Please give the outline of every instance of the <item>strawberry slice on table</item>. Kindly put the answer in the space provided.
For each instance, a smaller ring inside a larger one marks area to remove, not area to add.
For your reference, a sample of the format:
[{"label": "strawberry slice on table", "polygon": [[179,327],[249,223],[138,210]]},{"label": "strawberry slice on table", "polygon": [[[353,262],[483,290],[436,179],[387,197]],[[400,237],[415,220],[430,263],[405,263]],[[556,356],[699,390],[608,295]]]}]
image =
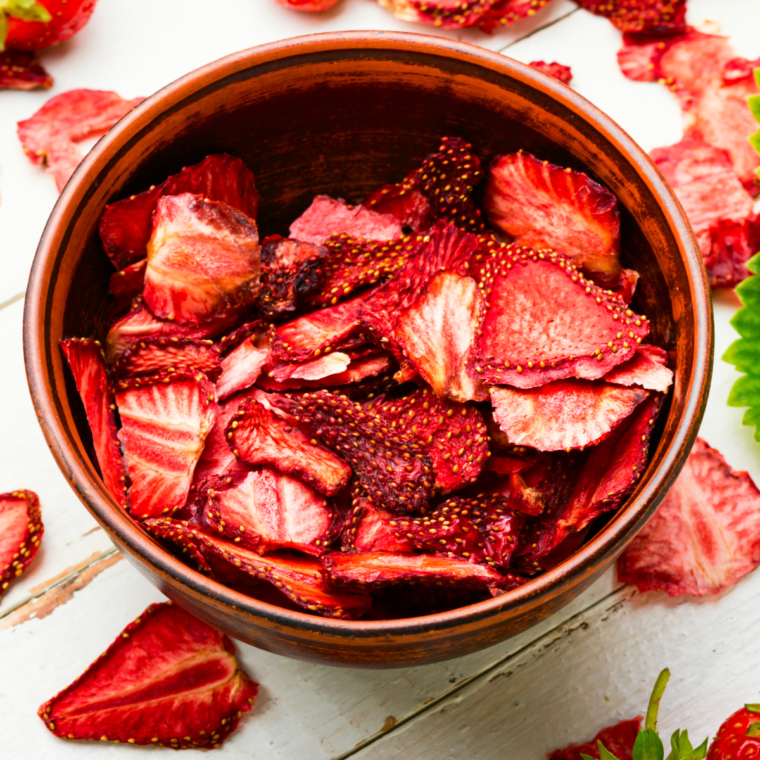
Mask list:
[{"label": "strawberry slice on table", "polygon": [[732,760],[732,758],[740,759],[756,757],[760,754],[760,704],[746,704],[744,708],[737,711],[722,723],[707,753],[707,760]]},{"label": "strawberry slice on table", "polygon": [[557,451],[581,448],[601,442],[647,398],[647,392],[639,388],[622,388],[605,383],[574,380],[560,380],[536,388],[524,389],[503,387],[490,389],[495,419],[512,444],[531,447],[543,451]]},{"label": "strawberry slice on table", "polygon": [[630,386],[639,386],[645,389],[665,393],[673,382],[674,374],[667,366],[668,356],[665,350],[656,346],[643,344],[638,346],[636,352],[632,358],[616,367],[603,378],[606,382],[619,385]]},{"label": "strawberry slice on table", "polygon": [[348,234],[355,237],[376,240],[394,240],[402,235],[402,225],[396,217],[371,210],[362,205],[350,206],[342,199],[333,199],[325,195],[318,195],[312,203],[290,226],[289,236],[293,239],[317,245],[321,245],[334,234]]},{"label": "strawberry slice on table", "polygon": [[16,50],[0,51],[0,89],[16,89],[20,90],[43,89],[49,89],[53,83],[52,77],[41,65],[33,53]]},{"label": "strawberry slice on table", "polygon": [[255,222],[240,211],[222,202],[209,200],[189,192],[173,196],[161,196],[156,205],[152,235],[148,243],[148,259],[143,296],[146,304],[157,317],[187,324],[197,324],[219,316],[237,312],[253,303],[259,292],[260,246]]},{"label": "strawberry slice on table", "polygon": [[572,72],[570,67],[556,62],[534,61],[528,64],[533,68],[555,78],[568,86],[572,79]]},{"label": "strawberry slice on table", "polygon": [[206,437],[216,421],[218,411],[213,384],[200,372],[182,370],[174,372],[161,372],[153,376],[125,379],[117,384],[116,401],[122,425],[118,435],[123,447],[127,473],[131,483],[128,494],[128,509],[135,518],[140,519],[172,512],[184,506],[192,483],[194,470],[203,450]]},{"label": "strawberry slice on table", "polygon": [[629,310],[620,296],[598,287],[585,278],[568,257],[550,251],[538,252],[512,245],[500,247],[484,265],[482,281],[485,307],[480,315],[472,357],[474,370],[483,382],[525,389],[537,387],[551,381],[574,377],[595,380],[601,378],[613,368],[633,356],[638,345],[649,332],[649,320]]},{"label": "strawberry slice on table", "polygon": [[593,274],[598,273],[611,278],[620,274],[620,223],[617,199],[614,194],[582,172],[564,168],[539,159],[527,152],[520,152],[496,157],[489,168],[484,203],[489,220],[495,228],[513,237],[518,245],[541,250],[549,248],[568,256],[579,267]]},{"label": "strawberry slice on table", "polygon": [[39,499],[33,491],[19,490],[10,493],[0,494],[0,598],[4,594],[13,579],[21,575],[36,556],[43,537],[44,529],[41,517]]},{"label": "strawberry slice on table", "polygon": [[73,338],[61,342],[61,348],[72,372],[80,396],[82,400],[93,440],[93,445],[104,484],[119,505],[126,505],[126,477],[117,432],[114,391],[106,369],[103,352],[99,342],[91,339],[79,339]]},{"label": "strawberry slice on table", "polygon": [[161,370],[195,369],[202,372],[213,381],[222,373],[219,348],[212,341],[187,338],[158,336],[137,341],[119,357],[113,366],[113,372],[118,377],[130,377],[147,374],[153,374]]},{"label": "strawberry slice on table", "polygon": [[616,28],[624,32],[668,35],[686,30],[686,0],[576,0],[580,7],[594,14],[608,18]]},{"label": "strawberry slice on table", "polygon": [[[571,744],[566,747],[547,754],[547,760],[582,760],[586,756],[596,760],[600,760],[599,743],[603,745],[606,750],[619,760],[633,760],[633,746],[641,729],[642,715],[635,718],[621,721],[615,725],[602,728],[593,739],[580,744]],[[609,760],[609,757],[605,755],[604,760]]]},{"label": "strawberry slice on table", "polygon": [[[0,28],[4,28],[4,33],[0,33],[0,50],[4,43],[6,47],[14,50],[35,51],[65,41],[81,30],[88,22],[95,8],[97,0],[46,0],[42,3],[19,0],[8,0],[0,11]],[[7,23],[6,29],[3,22]]]},{"label": "strawberry slice on table", "polygon": [[686,463],[675,483],[654,515],[623,553],[618,561],[618,576],[621,582],[635,584],[639,591],[664,590],[671,596],[716,594],[733,585],[760,562],[760,492],[748,474],[732,470],[720,453],[698,438]]},{"label": "strawberry slice on table", "polygon": [[56,95],[48,101],[31,118],[18,122],[17,132],[25,153],[32,163],[46,167],[46,171],[55,179],[57,188],[60,192],[84,157],[77,143],[89,138],[102,136],[120,119],[144,99],[125,100],[115,92],[83,89],[75,89]]},{"label": "strawberry slice on table", "polygon": [[531,17],[552,0],[498,0],[483,14],[477,25],[485,32],[490,34],[497,29]]},{"label": "strawberry slice on table", "polygon": [[[281,416],[255,398],[247,398],[227,425],[226,434],[228,445],[237,459],[248,464],[271,466],[285,474],[293,475],[327,496],[333,496],[347,484],[352,472],[348,463],[314,439],[310,439],[295,420],[287,416]],[[271,396],[269,401],[276,406],[279,401]]]},{"label": "strawberry slice on table", "polygon": [[279,4],[284,7],[290,8],[294,10],[306,12],[319,12],[327,10],[336,4],[339,0],[274,0]]},{"label": "strawberry slice on table", "polygon": [[109,648],[73,683],[39,708],[38,714],[52,733],[62,738],[163,746],[178,749],[219,747],[237,727],[243,714],[252,710],[258,687],[240,667],[235,657],[235,647],[229,638],[170,602],[149,606],[136,620],[129,624]]}]

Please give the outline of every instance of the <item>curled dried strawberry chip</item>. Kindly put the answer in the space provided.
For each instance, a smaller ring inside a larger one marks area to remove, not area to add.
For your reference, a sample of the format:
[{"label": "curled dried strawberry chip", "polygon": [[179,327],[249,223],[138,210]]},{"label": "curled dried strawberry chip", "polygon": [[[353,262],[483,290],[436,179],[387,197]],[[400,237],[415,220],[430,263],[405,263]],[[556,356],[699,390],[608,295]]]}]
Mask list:
[{"label": "curled dried strawberry chip", "polygon": [[557,79],[567,85],[569,85],[573,76],[570,67],[556,62],[534,61],[528,64],[533,68]]},{"label": "curled dried strawberry chip", "polygon": [[615,368],[604,377],[605,381],[610,383],[627,386],[635,385],[650,390],[665,393],[673,381],[673,372],[667,367],[668,356],[665,350],[656,346],[643,344],[638,346],[637,350],[633,357]]},{"label": "curled dried strawberry chip", "polygon": [[117,433],[114,392],[106,368],[102,349],[99,342],[89,339],[71,339],[61,342],[61,347],[71,370],[84,407],[93,440],[93,445],[105,486],[120,506],[125,504],[126,478]]},{"label": "curled dried strawberry chip", "polygon": [[49,89],[53,83],[52,77],[39,63],[34,53],[20,50],[5,50],[0,53],[0,89],[7,88],[11,89],[28,90],[39,88],[44,89]]},{"label": "curled dried strawberry chip", "polygon": [[243,714],[251,710],[257,693],[257,686],[240,667],[235,657],[235,648],[230,639],[170,602],[152,605],[127,627],[99,658],[74,682],[40,707],[37,713],[52,733],[62,738],[163,746],[178,749],[219,747],[237,727]]},{"label": "curled dried strawberry chip", "polygon": [[686,463],[675,483],[654,515],[620,557],[618,564],[618,576],[622,582],[636,585],[639,591],[664,590],[671,596],[716,594],[733,585],[760,562],[760,491],[747,473],[733,471],[720,453],[698,438]]},{"label": "curled dried strawberry chip", "polygon": [[[226,434],[228,445],[237,459],[252,465],[265,465],[273,467],[285,474],[292,474],[322,493],[332,496],[345,486],[351,476],[351,467],[343,459],[307,436],[294,420],[280,416],[254,398],[248,398],[243,403],[236,414],[227,425]],[[271,397],[272,404],[277,404],[277,400]]]},{"label": "curled dried strawberry chip", "polygon": [[[141,524],[150,534],[159,539],[169,548],[175,547],[184,563],[188,563],[202,573],[214,579],[219,580],[216,573],[200,548],[200,544],[193,530],[198,528],[198,519],[187,521],[176,518],[149,518]],[[181,510],[178,514],[186,510]]]},{"label": "curled dried strawberry chip", "polygon": [[36,556],[44,533],[44,528],[41,517],[39,499],[33,491],[19,490],[10,493],[0,494],[0,598],[4,594],[13,579],[21,575]]},{"label": "curled dried strawberry chip", "polygon": [[221,375],[217,383],[217,393],[220,400],[224,400],[235,393],[250,387],[256,382],[265,366],[270,362],[272,350],[263,327],[259,335],[253,334],[227,353],[221,360]]},{"label": "curled dried strawberry chip", "polygon": [[604,728],[590,741],[580,744],[572,744],[562,749],[556,750],[547,755],[547,760],[583,760],[584,754],[598,760],[600,751],[598,746],[599,741],[610,754],[619,760],[633,760],[633,747],[640,730],[643,718],[639,716],[633,719],[621,721],[616,725]]},{"label": "curled dried strawberry chip", "polygon": [[575,0],[582,8],[594,14],[608,18],[616,28],[624,32],[669,35],[686,30],[686,0]]},{"label": "curled dried strawberry chip", "polygon": [[131,514],[139,519],[172,512],[184,506],[191,486],[195,467],[202,453],[206,437],[216,421],[218,411],[213,384],[201,373],[188,370],[161,372],[153,376],[125,379],[117,384],[116,401],[122,425],[118,435],[123,447],[127,473],[131,482],[128,494],[128,507]]},{"label": "curled dried strawberry chip", "polygon": [[45,166],[48,173],[55,179],[57,188],[60,192],[83,158],[77,143],[83,140],[105,134],[116,122],[144,99],[125,100],[114,92],[83,89],[74,89],[55,96],[30,118],[18,123],[18,135],[27,157],[35,164]]},{"label": "curled dried strawberry chip", "polygon": [[109,281],[109,292],[117,298],[132,299],[140,295],[144,287],[145,273],[147,266],[147,257],[120,270],[112,275]]},{"label": "curled dried strawberry chip", "polygon": [[190,193],[212,200],[222,202],[240,211],[251,219],[256,219],[259,201],[253,174],[240,159],[226,154],[209,155],[199,163],[185,168],[162,183],[142,193],[108,205],[102,215],[99,226],[100,236],[106,251],[118,270],[147,257],[147,245],[152,233],[153,215],[159,198],[163,196]]},{"label": "curled dried strawberry chip", "polygon": [[219,350],[212,341],[174,337],[146,338],[136,342],[122,354],[113,367],[114,374],[118,377],[129,377],[154,373],[161,370],[173,371],[183,369],[193,369],[201,371],[213,381],[221,374],[222,368],[219,355]]}]

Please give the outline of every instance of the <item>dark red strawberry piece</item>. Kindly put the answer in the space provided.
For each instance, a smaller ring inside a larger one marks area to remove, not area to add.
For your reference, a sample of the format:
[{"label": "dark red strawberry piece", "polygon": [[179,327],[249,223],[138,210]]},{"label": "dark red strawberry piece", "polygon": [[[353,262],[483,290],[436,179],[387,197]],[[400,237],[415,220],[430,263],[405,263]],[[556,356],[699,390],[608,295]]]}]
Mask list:
[{"label": "dark red strawberry piece", "polygon": [[262,321],[257,319],[253,321],[244,323],[218,340],[218,345],[221,355],[225,356],[241,344],[247,339],[260,333],[262,329]]},{"label": "dark red strawberry piece", "polygon": [[351,206],[341,199],[335,200],[324,194],[316,197],[310,206],[290,226],[290,238],[321,246],[332,235],[344,233],[356,237],[377,240],[394,240],[402,234],[402,226],[398,219],[388,214],[380,214],[361,205]]},{"label": "dark red strawberry piece", "polygon": [[610,383],[627,386],[635,385],[650,390],[665,393],[673,381],[673,372],[667,368],[668,356],[665,350],[653,345],[642,344],[638,346],[637,350],[633,357],[615,368],[604,377],[605,381]]},{"label": "dark red strawberry piece", "polygon": [[598,745],[600,741],[607,751],[618,760],[633,760],[633,746],[641,728],[642,716],[622,721],[616,725],[604,728],[591,740],[582,744],[572,744],[562,749],[555,750],[547,755],[547,760],[583,760],[584,755],[599,760],[600,752]]},{"label": "dark red strawberry piece", "polygon": [[216,534],[252,550],[263,553],[276,549],[289,548],[320,556],[339,532],[341,523],[338,513],[325,499],[299,480],[265,467],[232,478],[233,482],[229,486],[207,490],[203,518],[204,524]]},{"label": "dark red strawberry piece", "polygon": [[498,29],[532,16],[551,1],[549,0],[497,0],[479,20],[478,25],[485,33],[490,33]]},{"label": "dark red strawberry piece", "polygon": [[30,118],[18,123],[18,135],[27,157],[36,165],[45,166],[48,173],[55,179],[57,188],[60,192],[84,157],[77,144],[86,139],[103,135],[121,118],[144,99],[125,100],[114,92],[83,89],[75,89],[54,96]]},{"label": "dark red strawberry piece", "polygon": [[144,287],[145,273],[147,266],[147,257],[118,271],[111,276],[109,282],[109,292],[117,298],[132,299],[140,295]]},{"label": "dark red strawberry piece", "polygon": [[224,400],[235,393],[250,387],[256,382],[265,366],[270,362],[272,350],[263,325],[259,334],[253,334],[227,353],[221,360],[221,376],[217,383],[217,393],[220,400]]},{"label": "dark red strawberry piece", "polygon": [[41,517],[39,499],[33,491],[19,490],[10,493],[0,494],[0,598],[4,594],[13,579],[21,575],[36,556],[43,536],[44,528]]},{"label": "dark red strawberry piece", "polygon": [[[193,531],[199,529],[198,519],[187,521],[176,518],[171,519],[163,518],[149,518],[140,524],[152,535],[161,540],[163,544],[176,550],[180,559],[189,564],[205,575],[222,582],[202,551],[196,535]],[[188,507],[175,513],[180,514],[186,511]],[[197,501],[205,503],[205,497]],[[198,512],[200,516],[203,504]]]},{"label": "dark red strawberry piece", "polygon": [[420,554],[413,555],[390,552],[369,552],[341,553],[325,554],[323,561],[326,572],[331,580],[349,587],[369,588],[374,589],[397,583],[410,583],[443,584],[478,589],[499,585],[505,580],[502,575],[486,565],[448,557]]},{"label": "dark red strawberry piece", "polygon": [[406,512],[426,507],[434,482],[433,466],[424,446],[415,436],[394,431],[384,417],[353,402],[345,396],[330,393],[325,390],[291,397],[293,413],[299,421],[308,426],[323,443],[335,451],[350,464],[358,481],[362,486],[368,498],[376,505],[393,512]]},{"label": "dark red strawberry piece", "polygon": [[123,353],[113,367],[114,374],[118,377],[129,377],[154,373],[161,370],[173,371],[183,369],[193,369],[201,371],[212,380],[217,379],[222,371],[219,350],[212,341],[173,337],[153,337],[137,341]]},{"label": "dark red strawberry piece", "polygon": [[629,33],[637,33],[670,35],[686,30],[686,0],[575,0],[582,8],[594,14],[608,18],[617,29]]},{"label": "dark red strawberry piece", "polygon": [[735,758],[739,760],[750,759],[760,754],[760,704],[748,704],[733,714],[722,723],[707,753],[707,760],[731,760]]},{"label": "dark red strawberry piece", "polygon": [[421,191],[416,188],[417,171],[413,171],[402,183],[381,186],[364,199],[364,206],[370,207],[378,213],[389,214],[397,218],[405,228],[409,228],[413,231],[427,230],[435,221],[432,202]]},{"label": "dark red strawberry piece", "polygon": [[606,438],[649,394],[640,388],[623,388],[600,382],[594,383],[575,380],[561,380],[533,389],[491,388],[491,395],[495,419],[513,444],[532,447],[542,451],[556,451],[580,448],[595,444]]},{"label": "dark red strawberry piece", "polygon": [[415,550],[411,542],[403,535],[399,535],[398,518],[385,510],[375,506],[363,493],[361,489],[357,489],[358,493],[354,494],[351,512],[347,517],[343,528],[342,539],[344,550],[353,550],[361,552],[382,552],[411,553]]},{"label": "dark red strawberry piece", "polygon": [[567,85],[569,85],[572,79],[572,72],[570,67],[556,62],[534,61],[528,64],[533,68],[558,80]]},{"label": "dark red strawberry piece", "polygon": [[590,178],[585,173],[564,168],[539,159],[529,153],[522,151],[494,158],[489,170],[484,203],[491,225],[512,236],[517,244],[539,250],[549,248],[568,256],[578,266],[592,273],[599,272],[614,276],[619,274],[620,224],[617,200],[613,193]]},{"label": "dark red strawberry piece", "polygon": [[733,585],[760,562],[760,491],[747,473],[734,471],[718,452],[701,439],[697,439],[686,463],[675,483],[654,515],[629,545],[618,561],[618,577],[622,582],[636,585],[639,591],[662,590],[671,596],[716,594]]},{"label": "dark red strawberry piece", "polygon": [[438,398],[430,389],[420,389],[403,398],[383,403],[380,407],[381,413],[390,423],[391,428],[407,435],[411,434],[423,443],[432,461],[435,473],[435,489],[443,494],[458,489],[475,480],[480,473],[488,456],[488,431],[481,414],[474,406]]},{"label": "dark red strawberry piece", "polygon": [[255,187],[254,176],[240,159],[226,154],[209,155],[199,163],[182,169],[178,174],[170,176],[166,181],[142,193],[111,204],[106,207],[100,222],[99,231],[105,250],[118,270],[147,257],[147,245],[152,233],[153,215],[160,196],[191,193],[213,201],[220,201],[240,211],[252,220],[256,218],[260,196]]},{"label": "dark red strawberry piece", "polygon": [[189,193],[161,197],[156,205],[152,235],[148,243],[148,259],[143,296],[147,305],[157,317],[177,321],[184,324],[197,324],[221,315],[235,312],[253,303],[259,291],[260,248],[255,222],[236,209],[221,202],[211,201]]},{"label": "dark red strawberry piece", "polygon": [[[254,398],[248,398],[240,407],[237,413],[227,425],[226,434],[228,445],[237,459],[252,465],[265,465],[273,467],[285,474],[292,474],[322,493],[332,496],[345,486],[351,476],[351,466],[328,449],[308,437],[293,419],[281,417]],[[272,404],[278,401],[272,397]]]},{"label": "dark red strawberry piece", "polygon": [[206,437],[216,421],[218,413],[214,387],[203,374],[189,370],[162,372],[152,376],[126,379],[117,384],[116,401],[122,425],[118,435],[123,447],[127,473],[131,482],[128,494],[129,512],[138,519],[169,513],[184,506],[193,478],[194,470],[203,450]]},{"label": "dark red strawberry piece", "polygon": [[474,370],[484,382],[531,389],[551,381],[571,377],[593,380],[601,378],[614,367],[633,356],[638,345],[649,332],[649,321],[628,309],[620,297],[598,287],[584,277],[567,257],[551,252],[536,252],[513,245],[506,247],[484,265],[483,292],[486,306],[479,320],[473,358]]},{"label": "dark red strawberry piece", "polygon": [[219,747],[237,727],[243,714],[251,710],[258,690],[257,685],[240,668],[235,656],[235,648],[230,639],[170,602],[149,606],[138,618],[128,625],[109,648],[73,683],[39,708],[38,714],[54,735],[64,738],[163,746],[178,749]]},{"label": "dark red strawberry piece", "polygon": [[[476,25],[480,20],[485,12],[494,4],[495,0],[407,0],[406,6],[408,9],[407,13],[403,18],[431,24],[444,29],[453,29],[470,27]],[[400,0],[389,0],[395,8],[401,8]],[[416,18],[410,15],[416,11]]]},{"label": "dark red strawberry piece", "polygon": [[536,453],[520,447],[510,447],[511,451],[490,456],[485,465],[485,469],[496,473],[500,475],[510,475],[518,473],[530,466],[536,461]]},{"label": "dark red strawberry piece", "polygon": [[53,83],[53,78],[39,63],[34,53],[23,51],[6,49],[0,53],[0,89],[8,88],[21,90],[42,89],[49,89]]},{"label": "dark red strawberry piece", "polygon": [[117,432],[114,393],[105,365],[103,353],[99,342],[89,339],[74,339],[61,341],[61,347],[71,370],[84,407],[93,440],[93,446],[105,486],[120,506],[124,505],[126,488],[125,472]]}]

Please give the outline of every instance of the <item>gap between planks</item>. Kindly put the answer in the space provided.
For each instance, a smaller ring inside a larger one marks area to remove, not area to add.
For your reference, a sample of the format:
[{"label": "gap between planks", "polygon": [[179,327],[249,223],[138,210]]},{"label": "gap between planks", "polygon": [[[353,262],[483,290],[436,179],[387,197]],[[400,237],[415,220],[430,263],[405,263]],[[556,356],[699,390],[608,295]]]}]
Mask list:
[{"label": "gap between planks", "polygon": [[580,7],[576,7],[563,15],[530,32],[524,36],[509,43],[497,51],[499,54],[503,54],[507,49],[544,31],[563,21],[582,10]]},{"label": "gap between planks", "polygon": [[0,310],[1,310],[17,302],[25,297],[25,292],[21,292],[13,296],[0,304]]}]

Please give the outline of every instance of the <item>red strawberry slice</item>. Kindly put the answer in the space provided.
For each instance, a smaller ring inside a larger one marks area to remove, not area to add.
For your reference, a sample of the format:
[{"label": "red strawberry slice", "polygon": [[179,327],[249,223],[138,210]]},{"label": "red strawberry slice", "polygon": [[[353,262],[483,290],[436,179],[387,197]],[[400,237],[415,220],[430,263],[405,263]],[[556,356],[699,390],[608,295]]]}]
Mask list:
[{"label": "red strawberry slice", "polygon": [[491,388],[491,395],[495,419],[512,444],[532,447],[542,451],[559,451],[585,447],[602,441],[648,396],[647,392],[638,388],[623,388],[600,382],[595,383],[573,380],[562,380],[533,389]]},{"label": "red strawberry slice", "polygon": [[217,534],[260,553],[283,548],[291,548],[318,556],[326,551],[329,544],[338,534],[341,523],[338,513],[326,500],[299,480],[266,467],[233,477],[233,483],[229,487],[208,490],[203,516],[204,523]]},{"label": "red strawberry slice", "polygon": [[127,379],[117,383],[116,400],[122,425],[118,435],[123,447],[127,473],[131,482],[128,494],[129,512],[138,519],[169,513],[184,506],[192,482],[194,470],[203,450],[205,439],[216,420],[218,412],[213,385],[201,374],[186,369],[172,373],[162,372],[152,376]]},{"label": "red strawberry slice", "polygon": [[109,292],[117,298],[132,299],[140,295],[144,287],[145,273],[147,266],[147,257],[118,271],[111,276],[109,282]]},{"label": "red strawberry slice", "polygon": [[557,62],[533,61],[529,65],[533,68],[555,78],[568,86],[573,78],[572,72],[570,67]]},{"label": "red strawberry slice", "polygon": [[170,176],[166,181],[142,193],[108,205],[101,218],[99,228],[101,239],[107,253],[116,267],[120,269],[139,261],[147,256],[147,245],[152,233],[154,212],[158,201],[162,196],[190,193],[215,201],[220,201],[240,211],[252,220],[256,218],[259,201],[253,174],[240,159],[226,154],[209,155],[199,163],[182,169],[178,174]]},{"label": "red strawberry slice", "polygon": [[7,49],[0,53],[0,89],[8,88],[21,90],[42,89],[49,89],[53,83],[53,78],[39,63],[34,53]]},{"label": "red strawberry slice", "polygon": [[364,494],[361,489],[357,489],[353,499],[352,509],[345,522],[342,535],[343,550],[355,550],[361,552],[382,552],[413,553],[414,547],[404,535],[399,535],[398,520],[395,516],[385,510],[375,506]]},{"label": "red strawberry slice", "polygon": [[221,361],[221,375],[217,383],[217,392],[219,400],[224,400],[235,393],[250,387],[256,382],[265,366],[270,362],[272,351],[270,343],[262,327],[260,333],[247,338],[223,357]]},{"label": "red strawberry slice", "polygon": [[114,374],[118,377],[129,377],[146,374],[152,374],[161,370],[174,371],[182,369],[194,369],[202,372],[214,381],[223,371],[218,348],[209,340],[202,341],[189,338],[180,338],[175,336],[146,338],[135,343],[121,355],[113,367]]},{"label": "red strawberry slice", "polygon": [[424,445],[414,436],[392,430],[388,421],[381,415],[365,409],[345,396],[322,391],[291,397],[290,402],[298,420],[309,427],[323,443],[338,453],[351,465],[357,480],[373,503],[393,512],[406,512],[422,508],[426,505],[433,486],[434,476],[432,464]]},{"label": "red strawberry slice", "polygon": [[613,193],[590,178],[585,173],[568,169],[540,160],[531,154],[523,151],[495,158],[489,169],[484,203],[491,225],[514,237],[517,244],[539,250],[550,248],[570,257],[576,265],[592,273],[598,272],[611,276],[619,275],[620,224],[617,200]]},{"label": "red strawberry slice", "polygon": [[572,744],[562,749],[558,749],[547,755],[547,760],[583,760],[584,755],[599,760],[600,752],[598,745],[599,741],[610,754],[619,760],[633,760],[633,746],[641,728],[642,720],[641,715],[636,718],[622,721],[615,725],[603,729],[591,740],[582,744]]},{"label": "red strawberry slice", "polygon": [[686,0],[575,0],[582,8],[594,14],[608,18],[616,28],[624,32],[669,35],[686,30]]},{"label": "red strawberry slice", "polygon": [[71,370],[84,407],[93,440],[93,445],[104,484],[119,505],[124,505],[126,501],[126,483],[124,465],[117,435],[114,394],[105,366],[103,352],[99,342],[89,339],[74,339],[61,341],[61,347]]},{"label": "red strawberry slice", "polygon": [[33,491],[19,490],[10,493],[0,494],[0,598],[4,594],[13,579],[21,575],[36,556],[44,533],[44,528],[41,517],[39,499]]},{"label": "red strawberry slice", "polygon": [[[412,20],[432,24],[441,28],[450,29],[464,28],[476,25],[488,9],[494,4],[495,0],[465,0],[461,2],[454,0],[433,0],[429,2],[424,0],[407,0],[408,13],[402,16],[397,9],[396,15],[407,20]],[[395,8],[400,9],[402,5],[401,0],[385,0],[385,2],[391,2]]]},{"label": "red strawberry slice", "polygon": [[748,704],[743,708],[737,711],[722,723],[707,753],[707,760],[725,760],[751,758],[760,754],[760,736],[757,731],[760,726],[760,707],[756,704]]},{"label": "red strawberry slice", "polygon": [[537,252],[515,246],[501,248],[485,265],[483,283],[486,306],[480,318],[473,355],[474,370],[484,382],[531,389],[551,381],[571,377],[593,380],[601,378],[614,367],[633,356],[638,345],[649,332],[649,323],[646,317],[637,315],[627,308],[620,297],[598,287],[584,277],[568,258],[553,252]]},{"label": "red strawberry slice", "polygon": [[373,590],[388,585],[399,583],[410,583],[443,584],[467,588],[484,589],[490,586],[498,586],[504,582],[504,577],[488,566],[454,558],[421,554],[413,555],[388,552],[369,552],[325,554],[322,562],[331,581],[353,587],[369,587]]},{"label": "red strawberry slice", "polygon": [[259,291],[260,248],[255,222],[241,212],[221,202],[211,201],[189,193],[161,197],[156,204],[152,235],[148,244],[148,262],[145,279],[144,300],[156,317],[177,321],[184,324],[197,324],[220,315],[234,312],[253,303]]},{"label": "red strawberry slice", "polygon": [[621,582],[635,584],[639,591],[664,590],[671,596],[716,594],[733,585],[760,562],[760,492],[748,474],[732,470],[722,456],[702,439],[697,439],[683,470],[655,514],[631,543],[618,561],[618,575]]},{"label": "red strawberry slice", "polygon": [[739,82],[746,82],[751,81],[754,77],[754,71],[760,67],[760,58],[754,60],[750,60],[743,58],[735,58],[726,63],[723,70],[723,83],[729,85]]},{"label": "red strawberry slice", "polygon": [[176,749],[219,747],[237,727],[243,714],[252,709],[258,688],[240,667],[235,657],[235,648],[230,639],[170,602],[149,606],[77,680],[39,708],[38,714],[54,735],[64,738],[164,746]]},{"label": "red strawberry slice", "polygon": [[393,240],[401,236],[402,226],[398,219],[388,214],[380,214],[361,205],[351,206],[341,199],[336,200],[324,195],[320,195],[315,198],[310,206],[291,224],[289,236],[297,240],[319,245],[335,234],[349,234],[355,237],[377,240]]},{"label": "red strawberry slice", "polygon": [[637,350],[633,357],[615,368],[604,377],[605,381],[610,383],[627,386],[635,385],[650,390],[665,393],[673,381],[673,372],[667,368],[668,356],[665,350],[656,346],[643,344],[638,346]]},{"label": "red strawberry slice", "polygon": [[278,382],[290,380],[317,381],[339,374],[345,371],[351,363],[351,356],[346,353],[337,351],[300,363],[279,363],[272,366],[267,372],[267,376]]},{"label": "red strawberry slice", "polygon": [[[237,413],[227,425],[226,434],[228,445],[237,459],[252,465],[268,465],[286,474],[292,474],[325,495],[332,496],[345,486],[351,476],[351,467],[341,458],[308,437],[293,419],[281,417],[254,398],[248,398],[240,407]],[[272,403],[277,405],[277,400],[271,398]]]},{"label": "red strawberry slice", "polygon": [[440,399],[429,389],[420,389],[403,398],[386,402],[380,405],[381,414],[390,421],[392,429],[414,436],[424,443],[435,469],[435,489],[443,494],[462,487],[475,480],[480,473],[489,454],[487,428],[480,412],[471,405]]},{"label": "red strawberry slice", "polygon": [[402,183],[381,186],[371,193],[364,201],[364,205],[370,207],[378,213],[389,214],[399,220],[404,228],[409,228],[413,231],[427,230],[434,222],[435,218],[431,201],[416,187],[417,171],[413,171]]},{"label": "red strawberry slice", "polygon": [[497,0],[480,19],[478,25],[483,31],[489,34],[498,29],[532,16],[552,0]]},{"label": "red strawberry slice", "polygon": [[[161,540],[162,543],[170,549],[174,546],[178,551],[179,557],[183,562],[191,564],[197,570],[213,579],[222,581],[201,550],[201,545],[193,531],[199,528],[197,519],[187,521],[176,518],[170,519],[164,518],[149,518],[141,524],[150,534]],[[187,507],[175,514],[181,514],[187,511]],[[199,513],[193,517],[198,517]]]},{"label": "red strawberry slice", "polygon": [[83,158],[77,142],[105,134],[114,124],[144,99],[124,100],[116,92],[82,89],[75,89],[54,96],[31,117],[18,123],[18,135],[25,152],[32,163],[46,167],[46,171],[55,179],[57,188],[60,192]]}]

